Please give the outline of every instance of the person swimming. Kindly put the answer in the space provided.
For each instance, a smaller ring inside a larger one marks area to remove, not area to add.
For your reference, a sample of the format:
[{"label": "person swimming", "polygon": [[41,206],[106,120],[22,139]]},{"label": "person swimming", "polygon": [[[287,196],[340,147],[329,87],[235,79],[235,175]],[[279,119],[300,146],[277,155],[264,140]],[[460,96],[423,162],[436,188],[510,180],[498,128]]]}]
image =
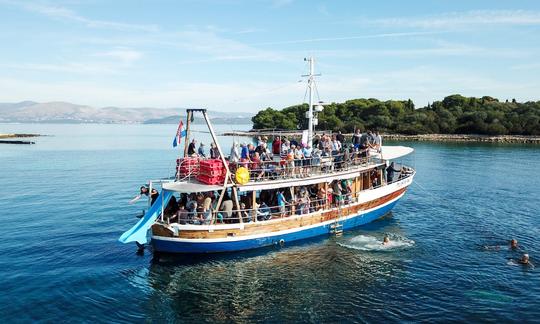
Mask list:
[{"label": "person swimming", "polygon": [[388,236],[385,236],[383,240],[382,245],[386,245],[390,244],[390,240]]},{"label": "person swimming", "polygon": [[530,264],[529,257],[529,256],[526,252],[525,255],[524,253],[519,261],[519,263],[524,265],[528,265]]},{"label": "person swimming", "polygon": [[518,241],[516,239],[512,239],[510,242],[510,249],[514,250],[518,249]]}]

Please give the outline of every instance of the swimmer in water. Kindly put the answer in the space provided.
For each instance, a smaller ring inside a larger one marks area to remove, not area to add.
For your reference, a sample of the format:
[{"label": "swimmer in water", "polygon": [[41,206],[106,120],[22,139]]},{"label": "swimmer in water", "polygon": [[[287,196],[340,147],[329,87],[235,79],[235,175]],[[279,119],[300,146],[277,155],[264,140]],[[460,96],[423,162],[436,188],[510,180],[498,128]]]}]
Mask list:
[{"label": "swimmer in water", "polygon": [[512,239],[510,242],[510,249],[514,250],[518,249],[518,241],[516,239]]},{"label": "swimmer in water", "polygon": [[524,265],[528,265],[530,264],[529,259],[529,255],[525,253],[524,255],[523,253],[521,260],[520,258],[519,263]]},{"label": "swimmer in water", "polygon": [[389,237],[387,236],[385,236],[383,240],[382,245],[388,245],[390,242]]}]

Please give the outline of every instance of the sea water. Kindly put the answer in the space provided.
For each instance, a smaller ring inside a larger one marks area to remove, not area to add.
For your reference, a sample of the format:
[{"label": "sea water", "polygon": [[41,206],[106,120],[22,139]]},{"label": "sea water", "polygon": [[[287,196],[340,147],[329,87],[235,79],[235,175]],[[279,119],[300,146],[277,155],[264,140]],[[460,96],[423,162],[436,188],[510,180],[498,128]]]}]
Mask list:
[{"label": "sea water", "polygon": [[[0,145],[0,165],[2,237],[0,241],[0,318],[8,322],[55,321],[143,322],[147,321],[210,322],[292,322],[473,321],[537,321],[540,317],[540,269],[508,264],[526,251],[540,267],[540,146],[521,145],[420,143],[398,143],[413,146],[417,152],[403,161],[417,169],[415,182],[393,211],[383,218],[340,237],[324,237],[297,244],[233,254],[208,256],[154,257],[150,250],[139,256],[133,244],[124,245],[117,241],[118,237],[135,223],[146,202],[127,204],[147,180],[170,176],[181,150],[172,148],[176,125],[84,125],[0,124],[0,133],[24,132],[52,135],[36,138],[36,145]],[[209,147],[209,135],[198,126],[195,136]],[[228,154],[232,140],[245,141],[241,138],[221,137],[220,141]],[[521,251],[514,252],[507,249],[507,240],[517,238]],[[392,243],[384,248],[380,243],[387,234]],[[218,132],[231,130],[232,126],[217,126]],[[484,246],[500,246],[496,249],[485,249]]]}]

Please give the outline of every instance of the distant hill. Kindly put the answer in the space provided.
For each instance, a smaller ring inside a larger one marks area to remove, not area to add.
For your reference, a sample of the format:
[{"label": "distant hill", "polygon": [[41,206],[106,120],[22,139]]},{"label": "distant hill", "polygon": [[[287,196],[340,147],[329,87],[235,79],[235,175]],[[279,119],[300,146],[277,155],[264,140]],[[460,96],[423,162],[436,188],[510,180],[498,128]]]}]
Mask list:
[{"label": "distant hill", "polygon": [[[41,123],[122,123],[135,124],[140,123],[163,124],[177,124],[181,116],[185,116],[185,108],[163,108],[165,109],[147,107],[135,108],[129,108],[109,107],[99,108],[83,105],[74,104],[66,102],[53,102],[41,103],[30,101],[25,101],[17,103],[0,103],[0,122]],[[254,114],[246,113],[229,113],[209,111],[209,115],[214,124],[240,124],[251,123],[251,118]]]}]

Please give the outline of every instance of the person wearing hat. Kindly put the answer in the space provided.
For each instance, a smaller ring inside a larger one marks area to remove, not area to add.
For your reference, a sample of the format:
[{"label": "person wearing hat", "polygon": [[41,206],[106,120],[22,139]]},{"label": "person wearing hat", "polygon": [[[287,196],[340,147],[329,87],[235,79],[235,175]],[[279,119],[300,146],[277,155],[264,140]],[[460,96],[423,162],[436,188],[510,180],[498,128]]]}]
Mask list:
[{"label": "person wearing hat", "polygon": [[205,158],[206,156],[204,150],[204,143],[201,142],[197,152],[199,156]]}]

